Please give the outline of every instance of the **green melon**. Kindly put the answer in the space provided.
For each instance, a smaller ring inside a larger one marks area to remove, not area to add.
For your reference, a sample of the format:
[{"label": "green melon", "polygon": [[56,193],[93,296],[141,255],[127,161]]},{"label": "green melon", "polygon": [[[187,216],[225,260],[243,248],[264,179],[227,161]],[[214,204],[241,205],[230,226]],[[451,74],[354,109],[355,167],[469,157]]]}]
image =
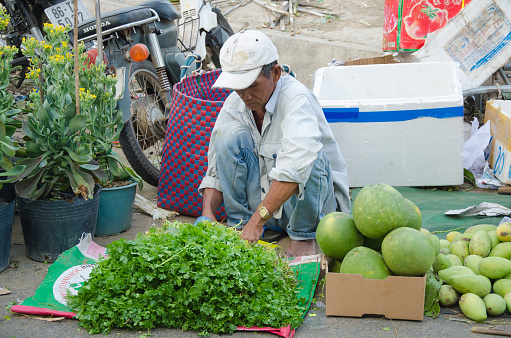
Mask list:
[{"label": "green melon", "polygon": [[427,235],[417,230],[406,227],[401,227],[390,232],[385,238],[382,244],[382,254],[385,262],[388,267],[395,275],[406,276],[421,276],[430,269],[435,259],[435,251]]},{"label": "green melon", "polygon": [[381,251],[381,245],[383,241],[384,237],[383,235],[382,237],[376,238],[372,238],[364,237],[364,239],[363,246],[367,247],[376,251]]},{"label": "green melon", "polygon": [[316,232],[316,240],[319,247],[326,256],[342,261],[345,255],[352,249],[363,244],[364,237],[357,229],[354,223],[352,215],[342,212],[332,212],[323,217],[318,225]]},{"label": "green melon", "polygon": [[331,259],[328,266],[328,270],[329,272],[338,273],[340,272],[341,264],[341,262],[335,259]]},{"label": "green melon", "polygon": [[403,196],[394,188],[386,184],[382,184],[368,185],[364,186],[356,196],[353,202],[352,211],[355,224],[358,229],[365,237],[372,238],[382,237],[395,228],[404,226],[408,223],[410,212],[410,207]]},{"label": "green melon", "polygon": [[386,265],[381,254],[372,249],[361,246],[353,249],[347,253],[341,265],[340,273],[361,274],[364,278],[371,279],[384,279],[393,274]]},{"label": "green melon", "polygon": [[404,200],[407,204],[409,208],[409,217],[407,222],[405,226],[408,227],[418,230],[420,230],[422,225],[422,216],[420,211],[418,207],[411,200],[407,199]]}]

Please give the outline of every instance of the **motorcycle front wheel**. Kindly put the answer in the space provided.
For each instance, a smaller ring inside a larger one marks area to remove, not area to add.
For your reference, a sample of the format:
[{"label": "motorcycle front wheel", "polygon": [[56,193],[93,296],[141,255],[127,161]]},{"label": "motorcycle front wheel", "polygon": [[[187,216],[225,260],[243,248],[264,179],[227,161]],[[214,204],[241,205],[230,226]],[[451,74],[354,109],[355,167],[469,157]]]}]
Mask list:
[{"label": "motorcycle front wheel", "polygon": [[131,114],[131,118],[125,122],[123,129],[120,134],[119,140],[124,154],[135,172],[139,174],[145,182],[154,186],[158,186],[159,173],[161,161],[168,116],[165,106],[164,94],[158,81],[158,77],[152,63],[148,61],[137,63],[135,62],[131,64],[129,83],[128,85],[131,102],[130,110]]}]

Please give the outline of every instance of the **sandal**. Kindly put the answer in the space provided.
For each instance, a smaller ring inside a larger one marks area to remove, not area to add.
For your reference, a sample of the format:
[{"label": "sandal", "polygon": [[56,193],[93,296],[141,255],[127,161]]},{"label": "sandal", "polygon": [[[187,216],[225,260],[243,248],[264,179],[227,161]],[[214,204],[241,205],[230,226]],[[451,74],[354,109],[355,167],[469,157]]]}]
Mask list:
[{"label": "sandal", "polygon": [[282,238],[287,234],[286,231],[278,227],[274,226],[266,227],[265,225],[263,228],[263,232],[260,238],[260,240],[264,241],[269,243],[278,241]]}]

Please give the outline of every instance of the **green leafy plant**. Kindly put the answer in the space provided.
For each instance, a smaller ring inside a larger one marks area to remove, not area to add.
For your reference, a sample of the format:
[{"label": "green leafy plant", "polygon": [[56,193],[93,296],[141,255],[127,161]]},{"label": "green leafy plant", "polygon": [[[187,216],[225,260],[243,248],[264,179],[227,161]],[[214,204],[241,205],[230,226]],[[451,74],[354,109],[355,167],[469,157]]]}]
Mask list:
[{"label": "green leafy plant", "polygon": [[125,164],[117,154],[113,151],[114,142],[118,140],[121,131],[123,127],[122,115],[122,111],[116,109],[117,102],[116,98],[116,78],[107,74],[105,64],[96,59],[95,63],[90,65],[80,73],[80,100],[83,110],[80,112],[86,116],[86,128],[88,132],[86,135],[91,146],[94,159],[107,174],[107,178],[101,181],[102,187],[108,187],[111,182],[130,179],[138,183],[141,190],[143,181],[141,177]]},{"label": "green leafy plant", "polygon": [[[21,127],[21,122],[15,119],[20,110],[14,106],[15,101],[13,96],[7,89],[9,84],[11,69],[11,62],[18,50],[15,46],[1,46],[0,49],[0,168],[3,170],[0,173],[0,188],[3,183],[12,182],[17,179],[25,167],[21,165],[14,166],[12,158],[16,155],[16,151],[22,151],[17,142],[12,141],[13,136],[17,129]],[[0,31],[4,30],[7,26],[10,20],[10,16],[6,12],[5,8],[0,7]]]},{"label": "green leafy plant", "polygon": [[431,271],[427,271],[426,282],[425,296],[424,309],[424,314],[430,317],[435,318],[439,315],[440,311],[439,297],[438,293],[441,286],[442,286],[442,282],[438,276]]},{"label": "green leafy plant", "polygon": [[[0,181],[1,183],[12,182],[16,180],[25,168],[23,165],[14,165],[13,158],[16,154],[21,149],[17,142],[12,141],[12,138],[17,129],[21,127],[21,122],[15,119],[20,110],[13,105],[15,101],[13,96],[7,89],[9,82],[11,67],[10,63],[17,51],[17,47],[7,46],[2,46],[0,49],[0,167],[2,170],[0,177],[6,177]],[[0,9],[0,31],[4,23],[2,18],[4,13]]]},{"label": "green leafy plant", "polygon": [[[39,41],[33,38],[24,40],[25,54],[30,57],[31,66],[29,76],[38,80],[39,88],[30,94],[30,112],[23,124],[26,143],[26,157],[17,162],[26,167],[16,185],[16,191],[22,197],[33,199],[60,199],[80,194],[86,198],[92,198],[96,179],[106,179],[106,173],[93,159],[93,151],[88,139],[86,127],[87,119],[84,114],[77,114],[74,79],[72,75],[74,70],[74,56],[67,41],[70,28],[45,24],[46,41]],[[80,70],[84,70],[87,57],[83,53],[84,47],[82,43],[78,49]]]},{"label": "green leafy plant", "polygon": [[241,239],[238,233],[233,229],[209,222],[203,222],[197,225],[176,222],[169,225],[168,229],[154,228],[130,241],[123,239],[113,242],[107,246],[108,259],[99,261],[77,295],[68,294],[68,306],[76,311],[80,324],[91,333],[108,333],[113,327],[147,330],[157,327],[165,327],[199,331],[203,334],[227,332],[231,333],[239,326],[280,327],[290,325],[294,329],[301,323],[304,310],[297,296],[296,279],[288,263],[273,250],[261,245],[253,245]]}]

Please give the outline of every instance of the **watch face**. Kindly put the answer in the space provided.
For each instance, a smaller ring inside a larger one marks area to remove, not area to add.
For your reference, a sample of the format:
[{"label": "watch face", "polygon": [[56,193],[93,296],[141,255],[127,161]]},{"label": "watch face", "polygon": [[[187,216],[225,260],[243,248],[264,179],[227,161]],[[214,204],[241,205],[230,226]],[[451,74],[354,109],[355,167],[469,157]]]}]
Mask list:
[{"label": "watch face", "polygon": [[263,206],[261,205],[259,209],[259,213],[262,218],[264,219],[268,219],[270,215],[269,214],[268,210]]}]

